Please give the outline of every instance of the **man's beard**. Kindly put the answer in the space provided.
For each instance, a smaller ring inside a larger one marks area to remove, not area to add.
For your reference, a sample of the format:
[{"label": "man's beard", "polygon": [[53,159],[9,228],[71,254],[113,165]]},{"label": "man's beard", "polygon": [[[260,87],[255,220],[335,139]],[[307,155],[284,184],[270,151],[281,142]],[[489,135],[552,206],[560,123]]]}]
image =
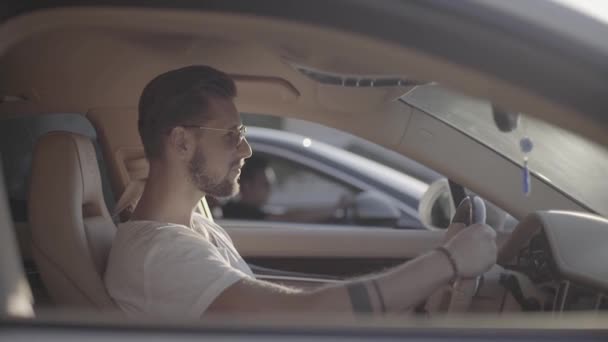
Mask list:
[{"label": "man's beard", "polygon": [[205,170],[206,160],[201,150],[197,147],[194,155],[189,163],[189,171],[191,180],[196,187],[202,192],[209,195],[222,198],[235,196],[239,191],[239,183],[229,178],[230,169],[222,179],[218,180],[220,181],[212,179]]}]

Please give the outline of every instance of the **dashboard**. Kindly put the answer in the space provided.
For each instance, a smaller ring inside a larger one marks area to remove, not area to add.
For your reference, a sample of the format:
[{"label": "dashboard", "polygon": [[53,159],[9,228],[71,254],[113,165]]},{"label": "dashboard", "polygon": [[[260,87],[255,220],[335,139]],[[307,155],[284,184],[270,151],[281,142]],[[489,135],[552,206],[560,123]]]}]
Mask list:
[{"label": "dashboard", "polygon": [[[513,231],[510,239],[500,248],[498,263],[512,274],[501,275],[501,282],[519,303],[524,311],[547,311],[554,312],[577,311],[593,311],[608,310],[608,220],[594,215],[563,211],[546,211],[534,213],[525,218]],[[514,274],[523,275],[527,281],[520,281]]]}]

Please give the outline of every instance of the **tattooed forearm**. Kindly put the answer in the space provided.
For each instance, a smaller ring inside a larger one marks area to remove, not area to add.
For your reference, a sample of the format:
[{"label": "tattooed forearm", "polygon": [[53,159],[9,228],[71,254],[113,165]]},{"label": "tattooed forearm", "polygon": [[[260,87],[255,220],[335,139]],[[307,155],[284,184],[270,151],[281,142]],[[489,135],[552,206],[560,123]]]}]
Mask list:
[{"label": "tattooed forearm", "polygon": [[380,305],[380,309],[383,314],[387,312],[386,306],[382,292],[378,283],[376,280],[372,280],[372,283],[376,292],[376,294],[378,297],[378,301]]},{"label": "tattooed forearm", "polygon": [[354,313],[358,314],[363,313],[372,313],[373,311],[368,290],[364,283],[357,282],[346,285]]}]

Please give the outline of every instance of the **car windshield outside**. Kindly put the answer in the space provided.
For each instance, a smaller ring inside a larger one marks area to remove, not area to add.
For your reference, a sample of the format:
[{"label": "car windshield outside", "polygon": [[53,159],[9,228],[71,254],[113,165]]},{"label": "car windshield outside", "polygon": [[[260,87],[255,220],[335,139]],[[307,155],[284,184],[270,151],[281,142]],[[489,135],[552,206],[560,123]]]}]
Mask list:
[{"label": "car windshield outside", "polygon": [[537,120],[522,114],[517,129],[508,133],[500,132],[494,122],[491,103],[459,94],[436,85],[430,85],[416,88],[401,98],[405,102],[441,120],[475,139],[519,165],[523,165],[524,155],[520,148],[520,140],[527,136],[533,141],[533,149],[529,155],[529,167],[532,172],[593,211],[604,216],[608,216],[608,183],[605,178],[608,173],[608,151],[599,145],[570,132],[545,122]]}]

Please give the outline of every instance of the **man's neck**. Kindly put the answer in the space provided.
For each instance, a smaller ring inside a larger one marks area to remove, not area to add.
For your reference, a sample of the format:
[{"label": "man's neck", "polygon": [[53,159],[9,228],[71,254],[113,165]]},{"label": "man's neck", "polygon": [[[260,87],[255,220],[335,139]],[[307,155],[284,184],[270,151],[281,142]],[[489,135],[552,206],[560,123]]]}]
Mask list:
[{"label": "man's neck", "polygon": [[192,214],[194,209],[204,194],[194,188],[190,183],[185,180],[189,179],[183,175],[175,175],[165,168],[151,165],[148,179],[142,196],[130,220],[146,220],[179,224],[191,227]]}]

